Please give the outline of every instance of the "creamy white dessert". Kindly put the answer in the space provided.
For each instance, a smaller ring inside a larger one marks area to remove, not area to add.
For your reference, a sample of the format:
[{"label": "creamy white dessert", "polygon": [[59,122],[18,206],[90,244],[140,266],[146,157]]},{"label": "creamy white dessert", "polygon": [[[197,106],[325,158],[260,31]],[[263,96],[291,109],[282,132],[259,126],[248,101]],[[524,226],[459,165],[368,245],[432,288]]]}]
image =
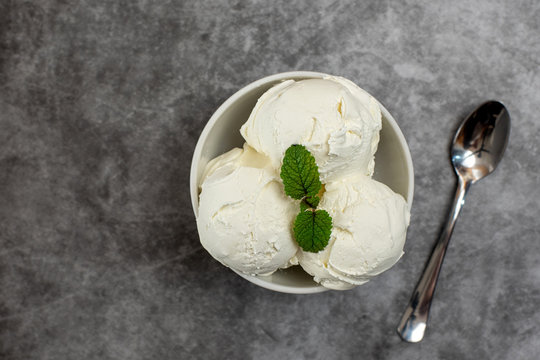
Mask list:
[{"label": "creamy white dessert", "polygon": [[[268,275],[279,269],[298,263],[321,285],[331,289],[344,290],[361,284],[393,266],[402,255],[410,214],[405,200],[385,185],[371,179],[382,121],[380,108],[376,100],[349,80],[337,77],[299,81],[287,80],[273,87],[261,96],[248,119],[240,131],[246,142],[243,149],[236,148],[210,161],[203,173],[197,222],[201,243],[210,254],[223,264],[237,271],[252,275]],[[293,144],[304,145],[314,157],[325,189],[318,208],[327,211],[332,218],[333,225],[328,245],[318,253],[306,252],[299,248],[293,236],[293,223],[299,211],[299,201],[286,196],[279,174],[285,152]]]},{"label": "creamy white dessert", "polygon": [[376,100],[366,92],[350,81],[340,77],[328,77],[323,79],[311,79],[298,81],[288,80],[276,85],[261,96],[246,123],[242,126],[240,131],[247,143],[257,151],[269,157],[274,167],[279,169],[284,153],[291,144],[303,144],[315,157],[323,184],[358,171],[370,177],[374,169],[374,155],[376,151],[381,127],[381,112]]},{"label": "creamy white dessert", "polygon": [[269,275],[279,268],[288,266],[296,254],[298,247],[292,235],[292,225],[299,206],[284,194],[283,187],[279,175],[267,157],[258,153],[246,144],[243,149],[236,148],[211,161],[206,168],[201,189],[199,211],[197,223],[201,244],[212,256],[226,266],[246,274],[255,275]]},{"label": "creamy white dessert", "polygon": [[297,256],[300,264],[305,271],[314,276],[314,280],[324,286],[332,289],[345,290],[364,283],[393,266],[403,254],[403,249],[410,217],[407,204],[402,196],[395,193],[388,186],[361,174],[329,183],[318,207],[326,210],[333,218],[333,227],[329,242],[325,249],[317,253],[306,252],[301,249]]}]

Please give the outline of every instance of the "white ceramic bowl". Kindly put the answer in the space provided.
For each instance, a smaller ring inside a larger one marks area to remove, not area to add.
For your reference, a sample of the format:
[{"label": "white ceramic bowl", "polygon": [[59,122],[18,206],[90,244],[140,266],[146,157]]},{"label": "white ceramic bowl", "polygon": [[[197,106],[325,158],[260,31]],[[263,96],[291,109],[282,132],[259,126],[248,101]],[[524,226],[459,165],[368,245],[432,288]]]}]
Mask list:
[{"label": "white ceramic bowl", "polygon": [[[223,103],[212,116],[203,130],[198,140],[193,156],[190,177],[191,198],[194,214],[198,217],[199,185],[204,168],[211,159],[235,147],[242,147],[244,140],[240,134],[239,129],[248,118],[259,97],[272,86],[284,80],[289,79],[299,80],[313,78],[321,78],[328,75],[316,72],[297,71],[277,74],[260,79],[242,88]],[[414,184],[413,166],[410,153],[405,138],[391,114],[380,104],[382,115],[382,126],[380,141],[376,155],[374,178],[384,183],[396,192],[404,196],[410,209],[412,204]],[[237,273],[252,283],[271,290],[288,293],[301,294],[317,293],[329,290],[312,281],[314,280],[297,265],[288,269],[280,270],[269,276],[253,276]]]}]

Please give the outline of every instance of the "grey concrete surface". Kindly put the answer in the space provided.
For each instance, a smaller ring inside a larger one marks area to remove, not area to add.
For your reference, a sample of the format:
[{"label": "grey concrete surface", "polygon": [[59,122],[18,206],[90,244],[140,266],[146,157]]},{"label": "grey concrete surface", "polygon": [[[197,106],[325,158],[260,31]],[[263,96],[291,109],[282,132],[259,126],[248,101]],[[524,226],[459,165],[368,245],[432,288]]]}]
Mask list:
[{"label": "grey concrete surface", "polygon": [[[539,139],[540,131],[540,3],[536,1],[219,1],[3,1],[0,7],[0,359],[537,359],[540,349]],[[200,247],[188,192],[189,166],[197,138],[213,111],[240,87],[265,75],[292,70],[311,70],[346,76],[376,96],[396,117],[410,145],[415,167],[416,190],[405,255],[393,269],[356,290],[301,296],[276,293],[252,285],[217,263]],[[444,219],[456,182],[447,157],[450,138],[461,119],[482,101],[495,98],[507,104],[512,117],[512,132],[506,156],[495,173],[472,189],[457,227],[444,265],[426,338],[416,346],[401,342],[394,330]]]}]

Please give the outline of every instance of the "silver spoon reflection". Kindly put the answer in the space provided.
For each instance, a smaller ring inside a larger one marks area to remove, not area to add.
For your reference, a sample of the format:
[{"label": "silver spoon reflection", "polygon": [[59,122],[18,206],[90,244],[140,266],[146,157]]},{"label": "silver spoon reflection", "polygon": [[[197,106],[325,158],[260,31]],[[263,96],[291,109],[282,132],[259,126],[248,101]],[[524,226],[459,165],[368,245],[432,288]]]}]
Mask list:
[{"label": "silver spoon reflection", "polygon": [[510,130],[510,116],[504,105],[496,101],[490,101],[483,104],[467,117],[457,131],[453,141],[451,152],[451,160],[455,171],[458,177],[458,184],[452,207],[446,224],[434,248],[429,260],[398,326],[397,330],[402,339],[408,342],[420,342],[424,335],[432,299],[443,260],[453,229],[470,185],[490,174],[495,169],[502,157],[506,147]]}]

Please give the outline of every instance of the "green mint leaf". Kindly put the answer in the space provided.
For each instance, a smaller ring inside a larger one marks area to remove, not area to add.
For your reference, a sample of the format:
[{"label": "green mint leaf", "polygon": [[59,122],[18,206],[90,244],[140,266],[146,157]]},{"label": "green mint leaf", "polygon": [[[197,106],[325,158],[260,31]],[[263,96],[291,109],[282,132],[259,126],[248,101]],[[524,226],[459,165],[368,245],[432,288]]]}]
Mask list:
[{"label": "green mint leaf", "polygon": [[311,252],[318,252],[324,249],[328,243],[330,237],[332,226],[332,219],[326,210],[317,210],[315,211],[301,211],[297,216],[294,223],[294,235],[297,242],[304,251]]},{"label": "green mint leaf", "polygon": [[292,198],[300,200],[306,196],[314,196],[318,193],[322,186],[319,177],[318,168],[314,158],[308,150],[303,145],[292,145],[286,150],[280,175],[284,184],[285,193]]},{"label": "green mint leaf", "polygon": [[305,201],[305,199],[300,202],[300,211],[303,212],[309,209],[310,207]]},{"label": "green mint leaf", "polygon": [[316,195],[314,196],[310,196],[306,197],[303,201],[305,201],[310,207],[316,209],[320,201],[320,198]]}]

